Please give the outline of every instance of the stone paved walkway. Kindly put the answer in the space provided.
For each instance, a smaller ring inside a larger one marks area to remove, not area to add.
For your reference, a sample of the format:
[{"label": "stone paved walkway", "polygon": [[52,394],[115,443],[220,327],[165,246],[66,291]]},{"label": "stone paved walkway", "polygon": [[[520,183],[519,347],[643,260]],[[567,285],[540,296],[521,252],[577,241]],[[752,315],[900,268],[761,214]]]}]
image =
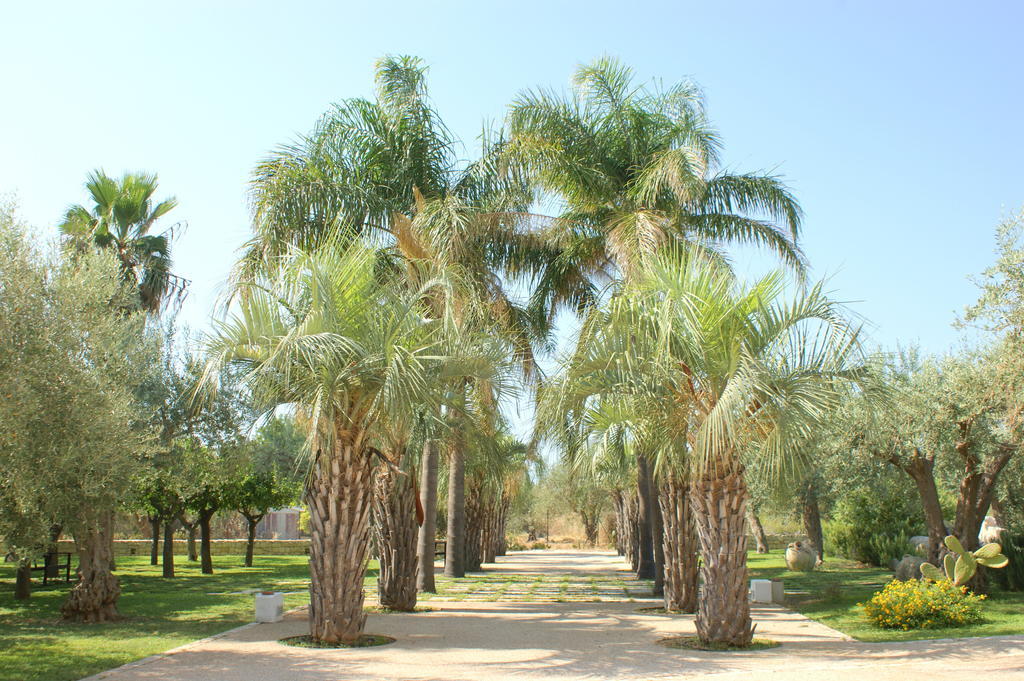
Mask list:
[{"label": "stone paved walkway", "polygon": [[507,679],[521,681],[614,679],[618,680],[715,678],[723,680],[906,681],[909,677],[961,681],[965,675],[997,680],[1024,679],[1024,636],[885,644],[854,643],[831,629],[778,606],[758,606],[753,611],[758,634],[783,643],[776,649],[736,653],[712,653],[669,649],[656,645],[658,638],[694,633],[693,617],[656,615],[636,611],[650,599],[586,602],[597,584],[598,597],[612,593],[620,581],[626,582],[621,562],[608,554],[546,552],[511,555],[499,564],[496,571],[525,578],[524,584],[564,582],[563,572],[569,575],[566,595],[580,600],[559,603],[553,593],[543,599],[498,602],[431,600],[429,613],[370,615],[366,630],[394,636],[398,642],[377,648],[342,650],[315,650],[286,647],[276,640],[308,631],[304,612],[291,613],[284,622],[250,626],[91,678],[111,681],[374,681],[395,679],[425,681],[485,681]]},{"label": "stone paved walkway", "polygon": [[441,563],[437,563],[435,569],[438,594],[421,594],[421,601],[442,600],[500,602],[601,602],[644,599],[651,597],[651,582],[647,580],[636,580],[621,558],[609,552],[544,551],[540,552],[524,552],[516,556],[500,558],[496,564],[488,564],[484,573],[469,573],[465,579],[451,579],[443,576]]}]

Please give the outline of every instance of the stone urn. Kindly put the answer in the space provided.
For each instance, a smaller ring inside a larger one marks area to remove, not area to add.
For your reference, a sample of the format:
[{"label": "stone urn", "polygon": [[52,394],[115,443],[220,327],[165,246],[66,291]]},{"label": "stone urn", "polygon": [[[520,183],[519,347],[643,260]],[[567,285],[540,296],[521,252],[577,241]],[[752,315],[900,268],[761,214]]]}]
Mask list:
[{"label": "stone urn", "polygon": [[817,561],[817,553],[805,542],[797,541],[789,544],[786,550],[785,557],[788,569],[792,571],[811,571],[815,568]]}]

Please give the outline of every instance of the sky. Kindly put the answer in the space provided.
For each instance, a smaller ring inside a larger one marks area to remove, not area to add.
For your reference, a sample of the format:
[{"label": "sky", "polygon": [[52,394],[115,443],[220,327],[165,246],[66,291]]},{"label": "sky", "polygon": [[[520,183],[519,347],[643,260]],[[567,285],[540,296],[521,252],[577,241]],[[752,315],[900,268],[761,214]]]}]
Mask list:
[{"label": "sky", "polygon": [[[204,330],[236,253],[249,231],[246,192],[250,171],[271,149],[307,131],[333,101],[372,94],[372,64],[384,54],[416,54],[428,62],[431,96],[450,127],[467,142],[467,156],[485,120],[500,121],[516,92],[533,87],[565,88],[575,66],[606,54],[621,58],[643,80],[695,80],[705,90],[709,115],[723,138],[726,169],[779,173],[795,193],[806,212],[802,242],[815,278],[828,278],[828,288],[866,321],[872,341],[886,348],[911,344],[939,353],[959,343],[954,317],[978,295],[969,278],[993,262],[995,225],[1024,206],[1024,73],[1024,4],[1013,2],[686,2],[444,2],[227,2],[96,2],[17,3],[0,9],[0,193],[14,193],[26,221],[49,234],[68,205],[87,200],[82,186],[88,170],[158,172],[161,196],[175,195],[180,203],[169,218],[188,223],[174,249],[174,271],[193,282],[180,319],[194,329]],[[752,276],[769,265],[764,257],[741,252],[736,256],[739,270]]]}]

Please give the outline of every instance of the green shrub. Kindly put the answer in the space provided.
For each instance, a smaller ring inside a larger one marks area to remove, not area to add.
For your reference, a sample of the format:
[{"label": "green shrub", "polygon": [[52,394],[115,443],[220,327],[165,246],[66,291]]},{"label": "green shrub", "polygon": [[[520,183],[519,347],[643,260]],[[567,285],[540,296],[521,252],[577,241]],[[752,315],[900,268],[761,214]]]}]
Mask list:
[{"label": "green shrub", "polygon": [[548,544],[544,542],[536,541],[538,542],[533,542],[530,546],[530,550],[545,550],[550,548]]},{"label": "green shrub", "polygon": [[987,572],[998,586],[1004,590],[1013,591],[1024,591],[1024,534],[1018,533],[1003,532],[999,542],[1002,547],[1002,552],[1010,561],[1004,568]]},{"label": "green shrub", "polygon": [[909,550],[908,537],[923,533],[919,510],[899,494],[858,491],[849,493],[837,502],[832,514],[832,519],[825,527],[826,540],[832,552],[849,559],[881,567],[888,567],[890,559],[900,559]]},{"label": "green shrub", "polygon": [[948,580],[936,582],[925,580],[914,580],[904,581],[893,580],[871,598],[867,603],[861,604],[869,621],[882,628],[903,630],[952,627],[982,622],[981,604],[985,597],[969,592],[966,587],[957,586]]}]

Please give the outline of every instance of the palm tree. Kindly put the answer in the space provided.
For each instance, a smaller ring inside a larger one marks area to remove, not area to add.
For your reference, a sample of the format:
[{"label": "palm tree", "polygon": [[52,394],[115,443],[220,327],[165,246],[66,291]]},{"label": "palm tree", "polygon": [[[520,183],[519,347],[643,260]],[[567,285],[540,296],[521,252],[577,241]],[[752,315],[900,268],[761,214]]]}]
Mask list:
[{"label": "palm tree", "polygon": [[497,418],[494,423],[475,429],[471,437],[471,455],[467,460],[466,491],[466,544],[464,550],[466,570],[478,571],[483,563],[494,561],[497,551],[497,528],[502,506],[508,501],[506,495],[519,481],[526,471],[526,465],[530,459],[527,446],[509,433],[506,424]]},{"label": "palm tree", "polygon": [[510,137],[505,156],[526,170],[539,188],[561,201],[565,210],[541,233],[549,247],[548,262],[533,294],[534,314],[552,313],[566,303],[580,311],[595,300],[594,280],[637,274],[650,256],[665,244],[682,241],[715,249],[726,243],[750,243],[770,249],[791,267],[802,271],[804,259],[797,245],[802,211],[786,187],[775,177],[756,173],[734,174],[718,169],[719,137],[706,120],[701,91],[686,81],[665,89],[636,86],[633,71],[607,56],[577,68],[568,96],[547,90],[525,91],[514,102],[508,117]]},{"label": "palm tree", "polygon": [[306,495],[310,511],[311,635],[315,640],[330,643],[357,641],[363,628],[363,575],[369,542],[373,469],[382,458],[388,465],[393,452],[377,448],[411,412],[438,402],[438,385],[458,376],[472,375],[473,360],[459,367],[445,343],[448,320],[431,318],[423,301],[430,299],[430,289],[443,287],[441,280],[425,277],[422,289],[411,292],[402,282],[383,281],[378,275],[376,250],[348,235],[327,241],[310,253],[294,248],[280,260],[276,273],[244,288],[231,317],[220,323],[207,345],[210,358],[207,376],[213,378],[224,364],[239,365],[255,399],[266,409],[290,404],[309,420],[309,469]]},{"label": "palm tree", "polygon": [[[388,463],[378,467],[374,517],[380,555],[380,574],[378,588],[381,605],[396,610],[411,611],[416,603],[416,589],[425,581],[417,576],[420,569],[433,579],[434,533],[434,516],[437,508],[429,509],[430,499],[418,511],[416,505],[415,472],[417,463],[426,469],[430,462],[418,462],[415,452],[428,450],[440,437],[461,445],[452,453],[451,460],[456,462],[467,454],[463,444],[485,430],[493,435],[489,425],[494,422],[498,402],[509,387],[510,357],[506,344],[473,332],[474,324],[468,324],[469,336],[463,325],[453,325],[448,329],[455,334],[449,341],[448,351],[461,359],[465,373],[434,384],[436,399],[390,420],[379,445],[382,451],[394,453],[386,457]],[[465,518],[464,506],[453,502],[449,504],[448,518]],[[429,558],[425,569],[418,563],[417,556]],[[447,553],[454,557],[458,544],[452,543]],[[443,408],[445,418],[439,418],[438,406]],[[452,536],[463,537],[466,533],[452,532]],[[445,433],[448,428],[458,429],[456,433]],[[418,536],[418,524],[424,531]],[[425,310],[429,310],[428,304],[422,301]]]},{"label": "palm tree", "polygon": [[672,249],[649,258],[646,269],[622,288],[582,331],[577,353],[545,400],[549,420],[560,419],[584,433],[595,400],[635,400],[643,409],[626,408],[622,421],[640,417],[638,441],[648,447],[660,468],[685,474],[702,556],[704,589],[697,616],[697,633],[704,642],[748,645],[753,634],[746,591],[746,465],[756,465],[780,474],[799,465],[801,448],[837,398],[837,382],[853,377],[850,366],[856,350],[858,334],[817,284],[788,301],[783,298],[786,277],[778,271],[744,287],[726,267],[705,255]]},{"label": "palm tree", "polygon": [[[343,227],[352,235],[362,235],[380,245],[379,271],[382,277],[404,280],[410,290],[418,290],[422,262],[445,271],[458,285],[446,296],[435,295],[430,301],[430,316],[462,315],[461,308],[485,305],[490,312],[483,326],[507,339],[527,371],[532,370],[532,341],[544,331],[543,319],[531,318],[506,294],[503,270],[518,274],[540,260],[532,234],[517,227],[531,218],[523,211],[531,196],[516,172],[497,172],[504,142],[500,136],[484,136],[481,159],[465,165],[458,156],[458,143],[432,106],[427,89],[425,65],[413,57],[387,57],[377,62],[375,99],[346,99],[322,117],[310,135],[279,149],[257,168],[252,184],[255,232],[235,276],[241,282],[274,267],[275,259],[290,246],[316,247],[328,233]],[[464,453],[457,425],[452,423],[446,448],[454,477],[450,497],[451,544],[462,542],[461,457]],[[421,586],[432,591],[433,547],[433,518],[428,512],[419,543]],[[423,464],[426,469],[422,504],[425,509],[436,507],[436,442],[428,442]],[[456,550],[445,569],[452,575],[463,576]],[[458,379],[450,389],[454,397],[476,388]],[[462,409],[456,406],[448,416],[458,421]]]},{"label": "palm tree", "polygon": [[418,442],[423,438],[424,420],[429,414],[425,409],[421,408],[391,418],[374,445],[385,455],[375,471],[372,526],[379,556],[378,601],[381,606],[392,610],[412,612],[417,604],[417,551],[418,527],[426,520],[421,508],[417,510],[416,470],[420,460],[416,455]]},{"label": "palm tree", "polygon": [[[718,156],[720,140],[706,118],[700,89],[686,82],[665,89],[635,85],[633,72],[613,59],[603,58],[577,69],[569,95],[542,90],[522,93],[513,104],[508,119],[510,139],[505,155],[527,172],[539,189],[560,200],[565,209],[539,235],[549,247],[548,262],[534,289],[530,307],[532,316],[550,315],[565,305],[586,316],[598,301],[601,281],[638,278],[662,249],[674,244],[702,250],[708,257],[724,262],[723,245],[744,242],[769,249],[802,275],[805,260],[797,245],[802,211],[779,178],[755,173],[734,174],[720,170]],[[665,512],[686,526],[685,496],[663,489]],[[638,480],[638,496],[645,511],[653,507],[643,475]],[[643,473],[645,457],[654,454],[643,447],[636,462]],[[644,512],[656,525],[657,515]],[[676,483],[686,488],[684,477]],[[693,564],[688,552],[684,562]]]},{"label": "palm tree", "polygon": [[59,229],[78,247],[90,246],[114,250],[119,261],[123,282],[138,290],[140,307],[148,312],[155,312],[168,302],[179,301],[184,295],[188,282],[170,272],[171,266],[170,243],[174,235],[173,227],[159,234],[152,233],[156,222],[178,205],[176,199],[171,197],[154,204],[154,196],[158,187],[156,174],[126,173],[119,179],[110,178],[102,169],[89,173],[85,186],[94,203],[91,210],[80,204],[73,205],[66,212]]}]

